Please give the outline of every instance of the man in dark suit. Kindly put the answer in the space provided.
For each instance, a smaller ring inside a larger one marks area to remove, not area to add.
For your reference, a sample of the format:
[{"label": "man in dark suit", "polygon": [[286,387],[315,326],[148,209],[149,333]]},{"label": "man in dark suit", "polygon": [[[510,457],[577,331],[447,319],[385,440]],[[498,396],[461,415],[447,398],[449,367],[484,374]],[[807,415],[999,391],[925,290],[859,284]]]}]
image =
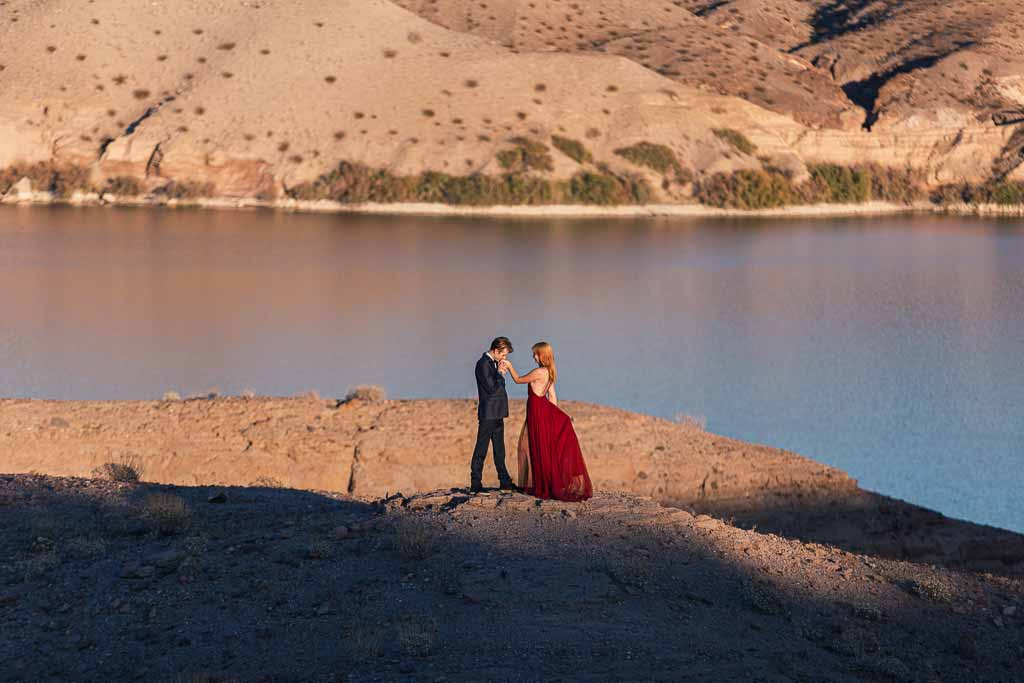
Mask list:
[{"label": "man in dark suit", "polygon": [[499,366],[513,350],[511,343],[506,337],[498,337],[492,341],[490,349],[476,362],[475,374],[479,397],[478,412],[479,425],[477,438],[471,464],[471,492],[478,492],[482,490],[482,472],[489,441],[493,447],[493,455],[501,490],[519,490],[513,482],[505,466],[504,420],[508,415],[508,400],[503,373],[499,370]]}]

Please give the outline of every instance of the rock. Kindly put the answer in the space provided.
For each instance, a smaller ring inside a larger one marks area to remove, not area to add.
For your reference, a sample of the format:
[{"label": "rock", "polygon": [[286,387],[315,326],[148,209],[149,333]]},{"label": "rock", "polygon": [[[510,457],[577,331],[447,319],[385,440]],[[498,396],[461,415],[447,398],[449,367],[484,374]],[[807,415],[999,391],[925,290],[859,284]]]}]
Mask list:
[{"label": "rock", "polygon": [[119,574],[120,578],[135,578],[142,579],[151,577],[155,572],[155,568],[150,565],[141,565],[137,563],[129,563],[123,566]]},{"label": "rock", "polygon": [[348,527],[344,525],[339,525],[332,530],[332,535],[334,539],[339,540],[345,539],[350,537],[351,533]]},{"label": "rock", "polygon": [[61,417],[57,416],[51,418],[49,423],[51,427],[60,428],[68,428],[70,425],[68,421]]},{"label": "rock", "polygon": [[975,638],[969,633],[964,633],[960,638],[957,645],[957,653],[964,659],[972,660],[976,658],[978,654],[978,647]]},{"label": "rock", "polygon": [[316,614],[320,616],[327,615],[330,611],[330,606],[326,603],[320,605],[316,610]]},{"label": "rock", "polygon": [[1016,606],[1007,606],[1002,609],[1002,615],[1005,616],[1011,617],[1015,615],[1017,610]]},{"label": "rock", "polygon": [[213,493],[209,496],[208,501],[210,503],[218,504],[227,502],[227,497],[224,491],[220,490]]},{"label": "rock", "polygon": [[146,562],[153,565],[163,573],[172,573],[188,555],[184,551],[175,549],[170,549],[151,556],[147,558]]}]

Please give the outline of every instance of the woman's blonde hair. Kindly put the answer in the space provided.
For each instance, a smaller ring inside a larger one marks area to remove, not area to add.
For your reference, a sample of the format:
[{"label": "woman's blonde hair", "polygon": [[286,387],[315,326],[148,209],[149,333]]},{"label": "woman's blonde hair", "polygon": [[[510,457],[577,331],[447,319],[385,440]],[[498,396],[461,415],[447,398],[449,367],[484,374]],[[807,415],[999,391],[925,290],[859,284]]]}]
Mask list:
[{"label": "woman's blonde hair", "polygon": [[533,353],[537,355],[540,365],[548,370],[550,385],[554,385],[557,378],[557,371],[552,347],[547,341],[541,341],[532,346]]}]

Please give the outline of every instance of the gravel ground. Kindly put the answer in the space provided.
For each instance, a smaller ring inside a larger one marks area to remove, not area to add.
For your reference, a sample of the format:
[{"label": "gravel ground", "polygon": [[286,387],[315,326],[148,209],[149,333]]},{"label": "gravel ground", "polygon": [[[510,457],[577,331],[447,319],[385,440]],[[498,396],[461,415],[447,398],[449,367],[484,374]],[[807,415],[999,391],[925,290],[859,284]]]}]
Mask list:
[{"label": "gravel ground", "polygon": [[33,475],[0,475],[0,680],[7,681],[361,681],[474,679],[500,681],[616,680],[699,681],[1024,681],[1024,581],[854,554],[840,549],[736,528],[714,519],[625,494],[602,493],[583,505],[540,502],[525,495],[448,491],[371,501],[293,489],[187,487]]}]

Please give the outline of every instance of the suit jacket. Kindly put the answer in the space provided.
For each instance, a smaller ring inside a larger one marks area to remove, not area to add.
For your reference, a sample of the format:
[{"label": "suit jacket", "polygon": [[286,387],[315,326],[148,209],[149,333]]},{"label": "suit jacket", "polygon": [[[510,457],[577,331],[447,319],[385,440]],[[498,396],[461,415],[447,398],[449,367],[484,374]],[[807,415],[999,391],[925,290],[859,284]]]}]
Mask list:
[{"label": "suit jacket", "polygon": [[497,371],[494,362],[485,352],[477,362],[475,372],[479,398],[478,409],[478,419],[483,420],[503,419],[509,415],[508,398],[503,375]]}]

